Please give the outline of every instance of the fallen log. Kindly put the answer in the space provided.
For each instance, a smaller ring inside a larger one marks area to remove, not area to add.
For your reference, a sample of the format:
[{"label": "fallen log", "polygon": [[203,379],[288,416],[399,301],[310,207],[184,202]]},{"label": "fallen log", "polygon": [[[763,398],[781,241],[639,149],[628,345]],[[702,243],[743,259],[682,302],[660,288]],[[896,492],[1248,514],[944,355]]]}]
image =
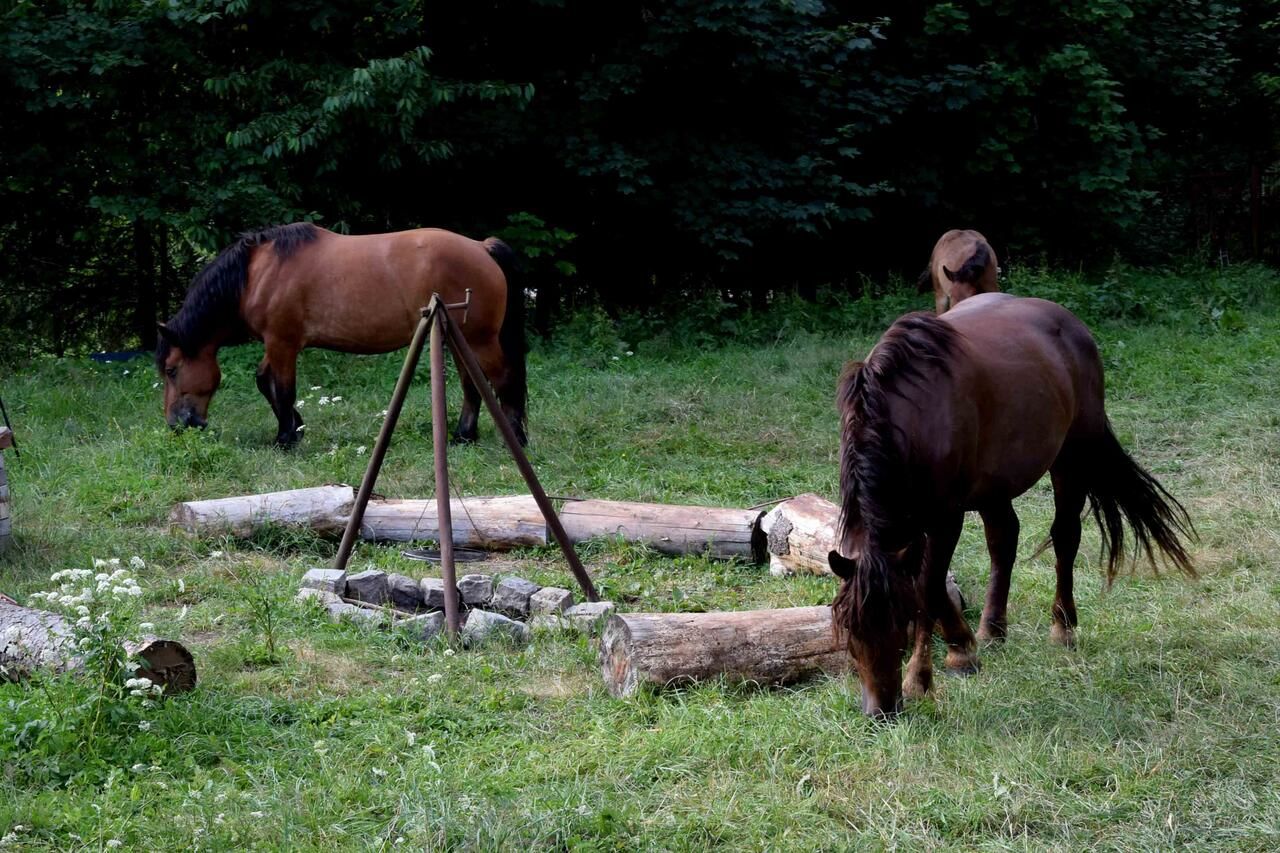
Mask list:
[{"label": "fallen log", "polygon": [[760,526],[766,542],[770,573],[776,575],[809,574],[832,575],[828,562],[828,553],[835,549],[835,526],[840,512],[837,505],[815,494],[802,494],[777,505],[763,516]]},{"label": "fallen log", "polygon": [[318,487],[218,499],[179,503],[170,514],[171,523],[192,534],[224,534],[247,536],[266,523],[304,526],[320,532],[341,532],[354,502],[354,491],[349,485],[330,485]]},{"label": "fallen log", "polygon": [[[58,672],[76,669],[84,664],[76,652],[71,628],[65,618],[57,614],[22,606],[0,594],[0,677],[16,680],[27,677],[38,668]],[[136,674],[164,687],[166,695],[186,692],[194,688],[198,676],[191,653],[180,642],[148,636],[137,642],[125,644],[129,656],[141,664]]]},{"label": "fallen log", "polygon": [[[192,534],[227,534],[246,537],[267,523],[301,526],[320,533],[339,533],[344,530],[354,505],[354,489],[344,484],[312,488],[181,503],[172,510],[170,520],[176,526]],[[450,500],[454,545],[496,551],[547,543],[546,523],[533,497],[529,495],[476,497]],[[370,500],[362,520],[360,535],[365,540],[390,541],[439,540],[436,500]]]},{"label": "fallen log", "polygon": [[[548,540],[546,522],[531,494],[490,497],[472,497],[450,500],[451,522],[454,546],[488,550],[508,550],[513,548],[546,544]],[[362,539],[381,541],[439,540],[437,500],[370,500],[363,517],[360,533]]]},{"label": "fallen log", "polygon": [[663,553],[679,555],[708,552],[714,558],[744,557],[758,563],[764,559],[764,549],[757,523],[763,513],[758,510],[749,510],[595,500],[567,502],[560,514],[561,521],[572,543],[600,536],[620,536],[627,541],[644,543]]},{"label": "fallen log", "polygon": [[740,612],[619,614],[610,617],[603,628],[599,661],[607,690],[615,697],[631,696],[642,683],[663,687],[723,676],[736,680],[769,684],[786,684],[820,673],[842,675],[851,669],[850,655],[834,638],[830,607],[817,606]]}]

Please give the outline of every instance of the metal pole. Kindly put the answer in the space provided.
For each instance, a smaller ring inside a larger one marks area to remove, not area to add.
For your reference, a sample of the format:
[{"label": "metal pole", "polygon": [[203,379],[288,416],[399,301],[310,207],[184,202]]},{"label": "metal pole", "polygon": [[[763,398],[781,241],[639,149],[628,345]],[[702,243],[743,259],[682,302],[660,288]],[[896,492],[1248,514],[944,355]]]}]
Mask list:
[{"label": "metal pole", "polygon": [[463,366],[479,391],[499,431],[505,440],[514,459],[565,558],[589,601],[598,601],[599,597],[591,579],[579,559],[575,550],[524,452],[485,375],[468,343],[444,312],[440,312],[441,321]]},{"label": "metal pole", "polygon": [[426,341],[434,312],[435,301],[424,310],[408,350],[389,406],[360,486],[337,554],[333,563],[333,569],[344,570],[350,558],[370,496],[377,478]]},{"label": "metal pole", "polygon": [[[430,367],[433,441],[440,552],[444,591],[447,636],[456,637],[460,629],[460,620],[454,561],[447,455],[448,433],[445,365],[442,323],[447,312],[441,309],[432,313],[430,333]],[[437,307],[442,304],[437,294],[430,305]]]}]

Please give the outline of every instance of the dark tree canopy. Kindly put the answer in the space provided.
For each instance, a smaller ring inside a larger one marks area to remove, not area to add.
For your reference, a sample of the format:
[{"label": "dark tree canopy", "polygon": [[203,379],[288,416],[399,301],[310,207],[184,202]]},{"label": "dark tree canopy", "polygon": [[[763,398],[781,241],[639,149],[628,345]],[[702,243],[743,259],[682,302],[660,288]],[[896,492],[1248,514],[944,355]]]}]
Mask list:
[{"label": "dark tree canopy", "polygon": [[983,229],[1006,258],[1085,262],[1123,253],[1142,263],[1209,249],[1238,256],[1276,253],[1274,170],[1280,138],[1280,3],[1122,0],[847,3],[812,0],[615,0],[492,0],[449,4],[410,0],[39,0],[0,0],[0,326],[35,350],[152,344],[153,320],[172,309],[198,265],[243,231],[300,219],[355,233],[437,225],[480,236],[499,232],[524,253],[544,321],[558,299],[582,293],[615,305],[646,305],[674,292],[710,288],[755,295],[822,284],[856,287],[860,274],[917,271],[940,231],[957,226]]}]

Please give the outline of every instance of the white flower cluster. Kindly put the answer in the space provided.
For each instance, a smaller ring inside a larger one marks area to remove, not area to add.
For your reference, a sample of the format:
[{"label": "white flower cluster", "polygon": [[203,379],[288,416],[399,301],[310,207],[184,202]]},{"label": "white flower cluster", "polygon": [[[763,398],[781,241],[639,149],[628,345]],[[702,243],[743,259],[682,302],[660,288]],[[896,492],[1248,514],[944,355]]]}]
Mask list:
[{"label": "white flower cluster", "polygon": [[[76,613],[80,618],[76,625],[87,628],[90,612],[87,605],[105,599],[125,600],[142,596],[142,590],[135,579],[131,577],[126,569],[116,568],[111,572],[94,572],[87,569],[69,569],[56,572],[49,579],[60,586],[55,590],[35,593],[30,597],[34,601],[44,601]],[[120,560],[109,561],[94,560],[95,568],[108,568],[119,565]],[[135,557],[139,564],[143,563],[140,558]]]},{"label": "white flower cluster", "polygon": [[160,697],[163,691],[163,686],[152,682],[149,678],[141,677],[127,679],[125,683],[125,688],[130,691],[130,695],[139,698],[146,700],[154,699]]}]

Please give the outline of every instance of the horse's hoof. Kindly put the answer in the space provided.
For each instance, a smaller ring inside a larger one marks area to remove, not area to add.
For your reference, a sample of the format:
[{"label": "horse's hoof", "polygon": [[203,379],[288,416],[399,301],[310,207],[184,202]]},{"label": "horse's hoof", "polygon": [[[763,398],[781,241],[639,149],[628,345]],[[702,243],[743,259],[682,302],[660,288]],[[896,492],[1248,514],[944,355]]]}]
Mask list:
[{"label": "horse's hoof", "polygon": [[1062,646],[1069,649],[1075,647],[1075,634],[1074,630],[1056,622],[1051,625],[1050,634],[1050,641],[1054,644]]},{"label": "horse's hoof", "polygon": [[977,674],[980,669],[980,664],[976,655],[969,653],[959,653],[953,651],[948,653],[945,663],[945,668],[948,675],[955,676],[971,676]]},{"label": "horse's hoof", "polygon": [[473,435],[461,435],[454,432],[449,442],[451,446],[465,446],[475,444],[477,440],[477,436]]}]

